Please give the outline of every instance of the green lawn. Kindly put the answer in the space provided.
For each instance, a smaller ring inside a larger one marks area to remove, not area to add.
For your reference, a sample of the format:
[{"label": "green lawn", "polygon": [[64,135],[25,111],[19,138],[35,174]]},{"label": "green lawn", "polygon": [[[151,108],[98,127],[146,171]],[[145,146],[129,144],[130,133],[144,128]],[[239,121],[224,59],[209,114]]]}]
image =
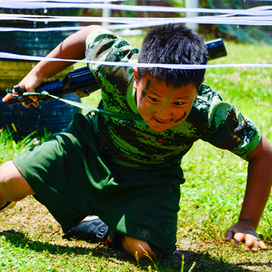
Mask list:
[{"label": "green lawn", "polygon": [[[117,251],[102,245],[91,244],[79,241],[67,241],[63,239],[60,227],[44,207],[29,197],[17,205],[15,209],[0,216],[0,271],[182,271],[271,271],[272,263],[271,223],[272,203],[270,198],[257,232],[267,245],[269,250],[255,253],[248,253],[243,251],[243,246],[234,249],[231,243],[224,243],[224,231],[237,220],[241,206],[245,184],[247,163],[228,152],[217,149],[206,143],[198,141],[184,159],[182,164],[185,174],[186,182],[181,188],[181,196],[177,239],[177,250],[169,259],[159,262],[146,261],[142,262],[135,261],[123,252]],[[223,99],[238,106],[241,111],[256,123],[272,144],[272,116],[271,112],[272,94],[272,88],[271,69],[257,68],[220,68],[218,69],[209,69],[206,74],[206,83],[219,92]],[[272,47],[264,47],[226,42],[228,56],[210,63],[272,63]],[[3,163],[26,150],[33,144],[32,138],[16,143],[3,131],[0,135],[1,154],[0,159]],[[95,106],[99,99],[99,94],[95,94],[81,101]],[[140,40],[135,38],[132,42],[137,44]]]}]

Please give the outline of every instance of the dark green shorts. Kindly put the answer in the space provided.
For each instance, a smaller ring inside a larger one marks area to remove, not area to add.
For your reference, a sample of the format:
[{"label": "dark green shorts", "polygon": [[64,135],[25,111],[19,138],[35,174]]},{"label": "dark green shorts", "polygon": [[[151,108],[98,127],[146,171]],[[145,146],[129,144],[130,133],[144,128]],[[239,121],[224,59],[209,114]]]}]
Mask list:
[{"label": "dark green shorts", "polygon": [[154,252],[163,256],[171,254],[175,249],[177,222],[177,213],[179,209],[180,184],[184,182],[182,170],[179,165],[157,169],[148,170],[130,169],[111,164],[106,159],[100,152],[98,146],[98,141],[93,128],[92,119],[79,114],[74,116],[74,122],[65,130],[60,133],[53,135],[51,139],[32,149],[12,161],[28,182],[40,200],[48,209],[66,232],[88,215],[98,215],[109,227],[116,236],[123,234],[142,240],[147,241]]}]

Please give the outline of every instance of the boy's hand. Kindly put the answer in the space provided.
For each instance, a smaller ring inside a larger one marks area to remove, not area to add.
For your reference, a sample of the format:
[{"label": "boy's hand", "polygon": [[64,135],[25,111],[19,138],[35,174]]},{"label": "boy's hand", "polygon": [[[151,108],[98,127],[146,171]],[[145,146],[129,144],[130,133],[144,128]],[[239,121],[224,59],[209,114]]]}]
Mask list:
[{"label": "boy's hand", "polygon": [[[30,74],[28,75],[17,85],[21,88],[19,89],[25,90],[28,92],[35,92],[35,88],[39,86],[44,81],[40,78],[35,76],[33,76]],[[33,101],[32,105],[36,107],[40,106],[39,105],[39,103],[37,101],[37,96],[29,96],[29,98],[33,100]],[[1,100],[4,102],[6,102],[13,98],[14,97],[10,94],[8,94]],[[30,104],[28,104],[22,103],[23,106],[27,108],[31,107],[30,106]],[[13,88],[12,92],[13,94],[17,94],[17,93]]]},{"label": "boy's hand", "polygon": [[262,241],[258,238],[254,228],[253,228],[251,223],[247,221],[238,221],[238,223],[231,227],[226,231],[226,238],[225,236],[226,241],[230,241],[231,239],[235,239],[233,244],[236,248],[240,242],[244,242],[245,244],[244,249],[247,251],[257,251],[259,247],[260,248],[264,250],[268,249],[267,248],[264,242]]}]

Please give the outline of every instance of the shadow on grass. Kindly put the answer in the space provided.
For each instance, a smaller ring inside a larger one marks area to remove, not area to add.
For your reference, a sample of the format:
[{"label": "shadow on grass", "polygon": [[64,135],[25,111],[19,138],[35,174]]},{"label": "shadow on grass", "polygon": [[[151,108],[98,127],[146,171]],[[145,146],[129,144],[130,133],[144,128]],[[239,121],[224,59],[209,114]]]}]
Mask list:
[{"label": "shadow on grass", "polygon": [[[184,264],[184,272],[189,270],[194,271],[211,271],[215,272],[224,271],[251,272],[256,270],[243,269],[238,265],[234,265],[227,263],[222,260],[219,260],[212,257],[207,253],[195,252],[187,250],[177,250],[169,258],[156,263],[149,261],[141,261],[137,264],[143,269],[149,270],[148,266],[157,266],[157,271],[181,271],[182,265],[182,261]],[[16,247],[27,248],[36,252],[42,252],[46,251],[52,254],[56,254],[61,255],[66,254],[79,254],[84,255],[91,254],[95,257],[102,257],[115,258],[121,261],[130,261],[133,263],[137,262],[123,251],[118,251],[103,245],[92,248],[65,245],[53,244],[47,242],[33,241],[21,233],[13,230],[9,230],[0,232],[0,236],[4,236],[7,241]],[[246,264],[253,266],[258,266],[258,264]],[[183,255],[185,259],[184,263],[182,259]],[[245,263],[240,265],[246,265]]]},{"label": "shadow on grass", "polygon": [[32,250],[36,252],[42,252],[46,251],[52,254],[56,254],[60,255],[65,254],[80,254],[85,255],[90,253],[94,256],[105,256],[106,250],[110,251],[107,246],[101,244],[101,246],[98,244],[96,248],[91,248],[80,246],[73,246],[56,244],[52,244],[48,242],[34,241],[30,239],[22,233],[12,230],[8,230],[6,231],[0,231],[0,236],[4,236],[7,241],[16,247],[25,248]]},{"label": "shadow on grass", "polygon": [[[188,250],[176,250],[173,255],[170,257],[169,261],[177,263],[182,263],[182,256],[184,256],[185,263],[184,266],[184,271],[189,271],[191,268],[191,271],[220,272],[230,271],[233,272],[249,272],[256,271],[255,269],[253,270],[240,267],[247,265],[251,266],[255,266],[259,267],[264,264],[256,264],[258,263],[250,264],[245,263],[237,264],[231,264],[226,262],[220,257],[216,259],[207,252],[195,252]],[[181,270],[176,270],[179,271]]]}]

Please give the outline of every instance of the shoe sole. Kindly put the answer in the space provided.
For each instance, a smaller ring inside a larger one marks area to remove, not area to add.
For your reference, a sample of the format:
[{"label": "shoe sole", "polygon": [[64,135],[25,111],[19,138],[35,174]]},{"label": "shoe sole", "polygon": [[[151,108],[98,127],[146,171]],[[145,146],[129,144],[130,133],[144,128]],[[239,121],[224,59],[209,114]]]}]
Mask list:
[{"label": "shoe sole", "polygon": [[88,216],[83,219],[80,223],[86,222],[90,222],[95,220],[99,218],[98,216],[90,215],[92,216]]}]

